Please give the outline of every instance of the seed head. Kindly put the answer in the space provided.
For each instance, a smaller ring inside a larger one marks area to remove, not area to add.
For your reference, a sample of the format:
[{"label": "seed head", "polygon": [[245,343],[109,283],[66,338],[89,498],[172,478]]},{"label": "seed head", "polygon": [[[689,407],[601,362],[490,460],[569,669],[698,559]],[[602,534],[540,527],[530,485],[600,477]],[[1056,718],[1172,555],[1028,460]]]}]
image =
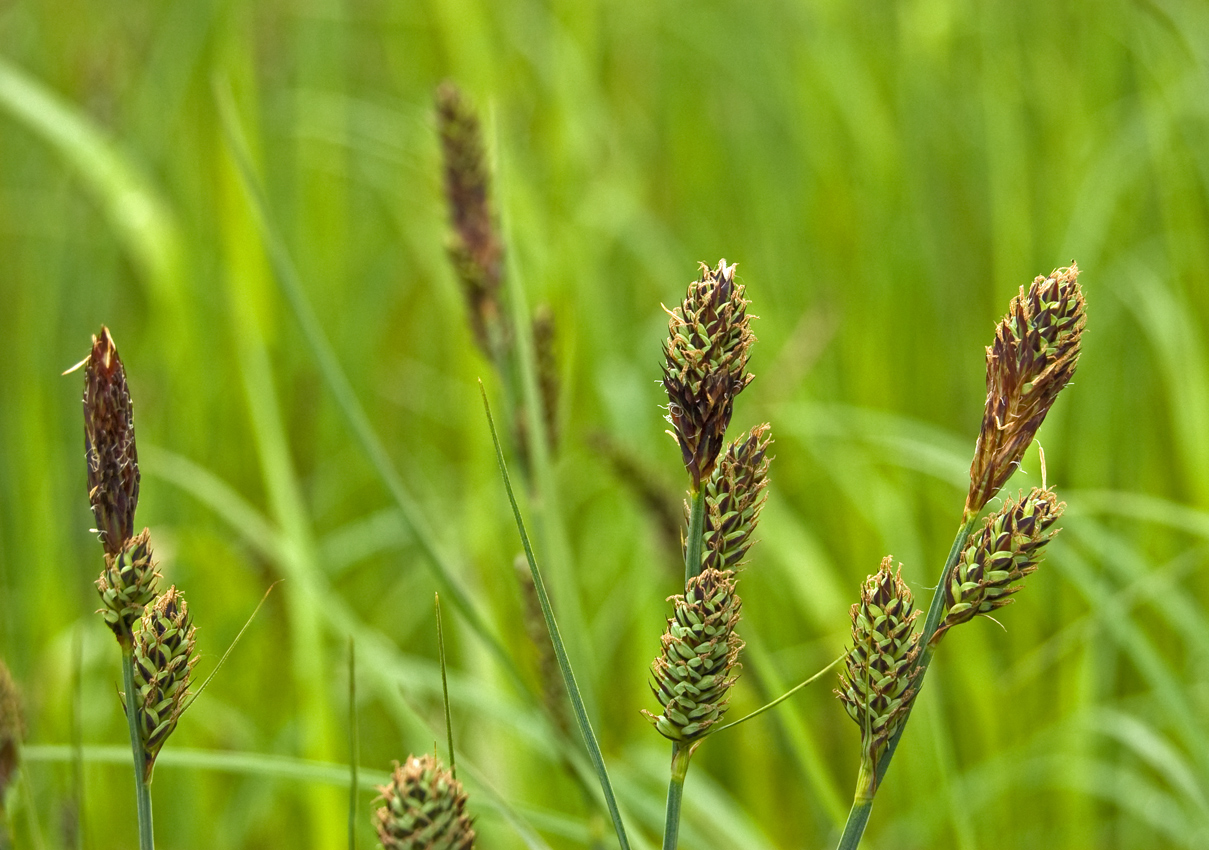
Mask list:
[{"label": "seed head", "polygon": [[0,659],[0,817],[3,816],[5,791],[19,767],[19,748],[25,734],[25,727],[22,715],[20,693],[6,665]]},{"label": "seed head", "polygon": [[89,497],[102,544],[107,555],[116,555],[133,533],[134,515],[138,498],[140,477],[135,442],[132,406],[123,366],[109,331],[103,326],[99,337],[94,336],[92,350],[85,362],[86,380],[83,401],[88,487]]},{"label": "seed head", "polygon": [[700,740],[728,709],[727,692],[736,680],[739,668],[737,658],[744,644],[735,631],[742,603],[735,591],[734,572],[709,569],[690,579],[684,595],[672,597],[674,613],[662,638],[662,653],[652,664],[652,689],[664,711],[658,716],[643,712],[661,734],[674,741],[683,743]]},{"label": "seed head", "polygon": [[1075,370],[1086,320],[1084,298],[1077,281],[1078,269],[1074,263],[1068,268],[1057,269],[1048,276],[1038,276],[1026,292],[1022,289],[997,327],[994,343],[987,348],[987,397],[983,420],[970,473],[971,484],[966,502],[966,515],[976,515],[1005,483],[1027,449],[1060,391],[1068,384]]},{"label": "seed head", "polygon": [[863,757],[866,764],[874,769],[888,742],[905,720],[916,694],[914,667],[920,651],[920,635],[912,630],[920,612],[915,610],[912,595],[898,572],[893,572],[893,560],[888,555],[882,562],[878,573],[868,578],[862,588],[860,602],[851,608],[853,646],[847,657],[845,668],[840,674],[840,687],[836,692],[849,715],[861,728]]},{"label": "seed head", "polygon": [[126,540],[119,554],[105,554],[105,567],[95,583],[104,605],[99,611],[123,647],[131,647],[133,640],[132,632],[134,624],[144,615],[144,609],[155,597],[160,574],[156,571],[149,543],[149,531],[145,528],[138,536]]},{"label": "seed head", "polygon": [[474,845],[475,835],[471,819],[465,812],[467,797],[462,786],[435,756],[425,755],[419,758],[410,755],[403,766],[396,764],[389,784],[378,788],[384,805],[376,810],[374,824],[384,850],[470,850]]},{"label": "seed head", "polygon": [[444,165],[444,184],[452,230],[447,251],[462,286],[469,310],[469,319],[476,342],[488,358],[497,361],[511,340],[510,325],[498,297],[503,275],[503,244],[497,232],[489,201],[490,176],[485,157],[479,120],[470,104],[455,84],[447,81],[438,87],[436,94],[436,113]]},{"label": "seed head", "polygon": [[134,679],[139,710],[139,725],[145,763],[145,779],[149,781],[158,752],[174,730],[185,707],[191,670],[198,660],[195,650],[195,630],[184,597],[173,586],[145,609],[134,637]]},{"label": "seed head", "polygon": [[668,415],[695,493],[712,473],[732,414],[734,399],[753,378],[746,368],[754,336],[750,330],[743,285],[734,282],[734,265],[727,265],[724,259],[712,271],[702,262],[699,280],[691,282],[682,304],[670,313],[669,336],[664,345],[665,360],[663,382],[669,398]]},{"label": "seed head", "polygon": [[1045,546],[1059,530],[1052,525],[1061,515],[1065,507],[1050,490],[1035,488],[1025,497],[1007,501],[999,511],[987,517],[980,529],[971,536],[943,586],[945,614],[931,640],[935,645],[951,627],[1007,605],[1021,586],[1019,582],[1036,570]]},{"label": "seed head", "polygon": [[772,441],[768,423],[752,429],[748,435],[733,442],[716,466],[705,487],[704,495],[706,504],[702,569],[737,570],[743,563],[747,552],[754,542],[753,535],[766,498],[767,475],[770,459],[766,453]]}]

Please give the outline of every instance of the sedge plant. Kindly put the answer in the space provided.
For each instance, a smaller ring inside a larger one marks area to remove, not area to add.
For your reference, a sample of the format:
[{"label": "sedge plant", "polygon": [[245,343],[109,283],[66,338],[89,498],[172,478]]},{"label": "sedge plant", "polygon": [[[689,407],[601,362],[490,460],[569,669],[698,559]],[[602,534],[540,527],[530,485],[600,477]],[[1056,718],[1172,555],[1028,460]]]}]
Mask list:
[{"label": "sedge plant", "polygon": [[188,705],[190,673],[196,661],[195,632],[185,599],[174,586],[161,594],[157,591],[161,576],[153,559],[148,528],[134,534],[134,517],[139,495],[140,478],[131,399],[123,365],[109,330],[103,326],[99,336],[94,336],[91,352],[82,363],[85,372],[84,411],[88,493],[104,555],[104,568],[96,583],[103,605],[99,612],[117,640],[122,655],[123,695],[133,762],[140,850],[153,850],[154,844],[150,786],[156,757]]},{"label": "sedge plant", "polygon": [[1008,500],[979,523],[981,513],[1009,479],[1062,389],[1071,381],[1078,360],[1085,321],[1085,301],[1078,282],[1078,267],[1073,264],[1036,279],[1013,299],[986,351],[987,397],[960,525],[921,628],[915,630],[920,613],[889,556],[862,587],[859,602],[852,606],[852,646],[842,670],[837,695],[861,731],[861,759],[853,804],[838,846],[840,850],[854,850],[859,846],[878,790],[889,767],[939,642],[956,626],[1009,605],[1025,577],[1035,571],[1064,507],[1046,484],[1042,454],[1042,487]]}]

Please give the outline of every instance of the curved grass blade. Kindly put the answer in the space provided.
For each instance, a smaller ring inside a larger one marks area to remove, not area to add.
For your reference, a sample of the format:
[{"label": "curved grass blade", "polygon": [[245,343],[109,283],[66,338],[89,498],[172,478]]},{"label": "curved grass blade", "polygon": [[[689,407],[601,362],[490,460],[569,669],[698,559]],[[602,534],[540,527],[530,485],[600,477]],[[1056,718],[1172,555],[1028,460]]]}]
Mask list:
[{"label": "curved grass blade", "polygon": [[480,381],[480,390],[498,462],[540,603],[567,692],[572,704],[573,712],[599,780],[618,839],[623,850],[629,850],[629,843],[597,739],[589,721],[584,703],[575,679],[526,530],[516,501],[484,387]]},{"label": "curved grass blade", "polygon": [[434,592],[434,603],[438,644],[438,656],[441,675],[443,706],[447,740],[449,762],[451,777],[456,780],[456,761],[453,738],[447,676],[447,670],[439,594]]},{"label": "curved grass blade", "polygon": [[273,590],[283,580],[279,580],[270,585],[253,611],[224,653],[217,664],[198,689],[181,708],[181,714],[187,711],[202,693],[223,665],[257,615],[259,611]]}]

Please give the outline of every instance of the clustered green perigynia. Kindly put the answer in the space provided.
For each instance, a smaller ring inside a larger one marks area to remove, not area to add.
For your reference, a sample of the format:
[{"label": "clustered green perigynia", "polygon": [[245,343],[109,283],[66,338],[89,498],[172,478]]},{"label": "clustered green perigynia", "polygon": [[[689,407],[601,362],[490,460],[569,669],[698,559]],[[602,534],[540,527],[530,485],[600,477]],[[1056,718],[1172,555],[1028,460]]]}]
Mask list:
[{"label": "clustered green perigynia", "polygon": [[148,530],[144,529],[139,535],[124,542],[118,554],[105,554],[105,567],[95,583],[103,603],[100,613],[123,647],[130,646],[133,640],[132,629],[143,613],[145,606],[154,600],[160,575],[155,568],[150,547]]},{"label": "clustered green perigynia", "polygon": [[767,423],[752,429],[746,436],[731,443],[711,474],[704,491],[705,505],[702,569],[736,570],[744,563],[744,559],[754,540],[753,534],[767,495],[769,459],[767,452],[771,444],[770,427]]},{"label": "clustered green perigynia", "polygon": [[849,715],[861,728],[862,744],[862,767],[871,777],[889,740],[904,722],[917,692],[911,671],[921,650],[919,633],[914,631],[914,624],[921,613],[915,609],[912,595],[901,579],[901,569],[894,571],[892,558],[888,556],[882,561],[879,571],[867,579],[861,590],[860,602],[851,606],[852,646],[840,676],[840,687],[836,692]]},{"label": "clustered green perigynia", "polygon": [[723,445],[725,432],[732,416],[734,399],[753,380],[746,367],[754,337],[750,329],[744,286],[734,281],[735,266],[722,259],[713,271],[702,262],[700,277],[691,283],[681,305],[669,313],[669,335],[664,345],[665,360],[663,382],[669,398],[668,419],[682,451],[683,461],[691,479],[691,489],[695,493],[709,477]]},{"label": "clustered green perigynia", "polygon": [[475,835],[471,819],[465,812],[467,798],[462,786],[437,757],[427,754],[419,758],[410,755],[403,766],[396,763],[389,785],[378,787],[384,805],[375,811],[374,824],[384,850],[469,850],[474,847]]},{"label": "clustered green perigynia", "polygon": [[944,594],[944,615],[931,640],[935,645],[951,627],[1007,605],[1022,586],[1018,583],[1036,570],[1045,546],[1059,530],[1052,527],[1065,507],[1051,490],[1035,488],[1027,496],[1007,501],[999,511],[987,517],[981,528],[971,536],[941,589]]},{"label": "clustered green perigynia", "polygon": [[735,591],[734,572],[709,569],[689,580],[685,593],[672,598],[674,613],[662,638],[662,653],[652,664],[652,689],[664,711],[659,715],[643,712],[662,735],[676,742],[687,743],[699,740],[722,718],[728,706],[727,692],[735,681],[739,665],[736,659],[744,644],[734,630],[740,615],[741,603]]},{"label": "clustered green perigynia", "polygon": [[1009,310],[997,326],[994,342],[987,349],[987,396],[982,424],[970,472],[970,486],[966,502],[966,516],[976,515],[1011,476],[1061,390],[1070,382],[1077,365],[1086,317],[1086,304],[1077,280],[1079,272],[1076,263],[1056,270],[1048,276],[1038,276],[1026,292],[1023,288],[1010,304]]},{"label": "clustered green perigynia", "polygon": [[145,779],[149,783],[157,754],[175,728],[184,708],[187,697],[191,670],[198,660],[195,651],[195,631],[185,598],[173,586],[145,609],[134,635],[134,676],[139,712],[138,723],[145,763],[144,771]]}]

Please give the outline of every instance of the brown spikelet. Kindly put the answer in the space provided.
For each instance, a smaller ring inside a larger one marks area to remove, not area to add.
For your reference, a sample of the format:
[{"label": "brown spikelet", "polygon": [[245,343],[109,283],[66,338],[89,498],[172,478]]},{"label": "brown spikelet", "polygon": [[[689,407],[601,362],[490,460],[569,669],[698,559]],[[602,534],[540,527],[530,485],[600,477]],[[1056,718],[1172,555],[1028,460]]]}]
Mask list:
[{"label": "brown spikelet", "polygon": [[91,353],[85,362],[85,387],[83,401],[88,492],[101,542],[107,555],[116,556],[133,533],[135,511],[138,499],[140,477],[135,440],[132,406],[123,366],[108,328],[102,326],[100,336],[94,336]]},{"label": "brown spikelet", "polygon": [[[19,766],[19,749],[25,735],[25,727],[21,709],[21,700],[19,691],[6,665],[0,659],[0,823],[4,812],[5,791],[15,775]],[[4,835],[0,834],[0,844]]]},{"label": "brown spikelet", "polygon": [[997,327],[994,342],[987,349],[987,397],[983,420],[970,473],[970,487],[966,502],[967,517],[977,514],[1010,477],[1061,390],[1069,383],[1077,365],[1086,318],[1084,298],[1077,280],[1079,270],[1074,262],[1070,267],[1057,269],[1048,276],[1038,276],[1027,291],[1022,289]]},{"label": "brown spikelet", "polygon": [[746,367],[754,337],[750,329],[744,287],[734,281],[734,267],[722,259],[713,271],[702,262],[700,277],[691,283],[682,304],[670,313],[669,336],[664,345],[665,360],[663,382],[669,401],[667,418],[673,428],[672,433],[681,447],[684,464],[691,478],[693,492],[697,493],[713,471],[732,414],[734,399],[753,379]]},{"label": "brown spikelet", "polygon": [[436,90],[436,114],[443,158],[445,192],[451,224],[448,252],[467,302],[471,327],[476,343],[489,359],[500,362],[511,341],[510,323],[500,301],[500,289],[503,277],[503,244],[498,234],[489,200],[490,180],[478,117],[470,104],[455,84],[447,81]]},{"label": "brown spikelet", "polygon": [[560,380],[555,349],[557,338],[557,331],[554,314],[549,305],[542,304],[535,310],[532,322],[532,330],[534,346],[534,357],[548,445],[551,452],[557,451],[560,439],[558,412],[560,392]]},{"label": "brown spikelet", "polygon": [[1007,501],[999,511],[987,517],[980,529],[971,535],[942,588],[938,591],[944,594],[944,616],[930,641],[935,644],[954,626],[1008,605],[1025,577],[1036,571],[1046,545],[1058,531],[1053,525],[1065,509],[1051,490],[1034,488],[1027,496]]},{"label": "brown spikelet", "polygon": [[410,755],[403,766],[396,763],[389,784],[378,788],[383,805],[375,811],[374,823],[383,850],[472,850],[476,838],[471,819],[465,812],[467,796],[461,784],[437,758],[430,754],[418,758]]}]

